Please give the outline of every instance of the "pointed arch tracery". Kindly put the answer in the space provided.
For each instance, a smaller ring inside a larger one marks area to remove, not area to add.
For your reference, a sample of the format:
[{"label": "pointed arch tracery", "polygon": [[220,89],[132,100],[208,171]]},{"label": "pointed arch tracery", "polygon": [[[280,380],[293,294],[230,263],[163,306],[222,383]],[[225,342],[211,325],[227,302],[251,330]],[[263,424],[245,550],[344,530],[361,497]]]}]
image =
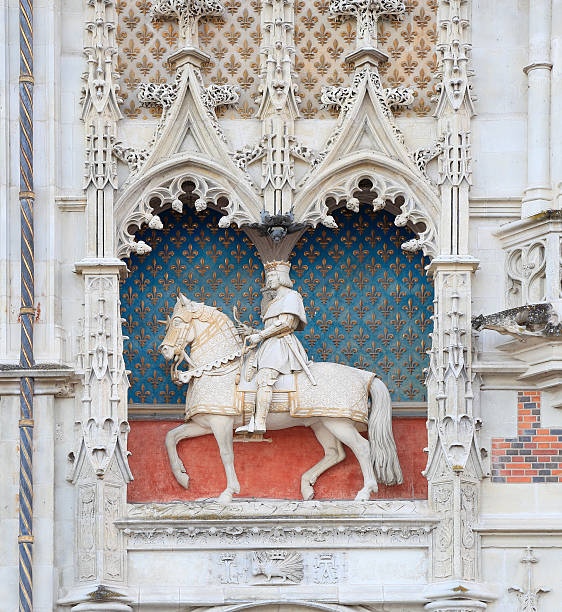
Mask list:
[{"label": "pointed arch tracery", "polygon": [[439,204],[436,193],[429,187],[426,180],[422,180],[402,163],[372,152],[364,151],[343,158],[325,168],[314,178],[303,185],[303,190],[297,197],[295,204],[296,217],[302,224],[309,224],[315,227],[319,224],[334,228],[336,224],[330,212],[345,202],[345,207],[357,213],[359,205],[358,192],[362,191],[362,183],[367,180],[371,186],[368,191],[372,194],[373,210],[381,210],[385,208],[395,215],[394,223],[399,227],[408,225],[418,236],[401,245],[404,250],[411,251],[422,250],[425,255],[432,258],[438,254],[438,232]]},{"label": "pointed arch tracery", "polygon": [[[176,156],[152,169],[124,190],[115,207],[116,247],[116,255],[120,258],[128,257],[132,253],[143,254],[151,251],[150,245],[135,239],[135,232],[147,224],[150,229],[160,230],[164,226],[157,212],[171,208],[181,213],[184,197],[191,193],[197,211],[201,211],[209,207],[220,211],[224,215],[220,218],[219,225],[224,228],[233,225],[241,226],[259,221],[260,202],[258,197],[249,185],[217,163],[207,158],[191,153],[187,156]],[[189,190],[185,189],[187,184],[193,187]]]}]

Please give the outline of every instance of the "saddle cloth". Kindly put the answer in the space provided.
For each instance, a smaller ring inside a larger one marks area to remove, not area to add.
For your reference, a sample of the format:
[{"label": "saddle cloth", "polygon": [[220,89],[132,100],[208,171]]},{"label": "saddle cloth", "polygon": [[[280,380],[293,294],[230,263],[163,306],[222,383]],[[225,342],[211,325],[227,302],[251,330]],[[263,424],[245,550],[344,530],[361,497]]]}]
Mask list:
[{"label": "saddle cloth", "polygon": [[[280,375],[273,388],[273,392],[280,392],[287,393],[296,391],[295,376],[292,372],[292,374]],[[241,372],[240,382],[237,389],[240,392],[257,392],[257,376],[255,376],[249,381],[247,381],[247,369],[249,360],[246,360]]]}]

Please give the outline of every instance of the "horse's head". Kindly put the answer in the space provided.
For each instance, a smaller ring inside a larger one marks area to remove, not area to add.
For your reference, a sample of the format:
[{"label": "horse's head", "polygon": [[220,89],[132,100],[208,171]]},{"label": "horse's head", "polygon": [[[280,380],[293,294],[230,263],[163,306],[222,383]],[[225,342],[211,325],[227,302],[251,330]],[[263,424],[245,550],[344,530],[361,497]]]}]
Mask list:
[{"label": "horse's head", "polygon": [[193,342],[195,335],[195,331],[192,324],[193,318],[193,302],[180,293],[178,297],[171,317],[167,317],[167,320],[163,322],[166,326],[166,331],[165,336],[159,348],[164,358],[168,361],[173,358],[177,360],[184,351],[186,347]]}]

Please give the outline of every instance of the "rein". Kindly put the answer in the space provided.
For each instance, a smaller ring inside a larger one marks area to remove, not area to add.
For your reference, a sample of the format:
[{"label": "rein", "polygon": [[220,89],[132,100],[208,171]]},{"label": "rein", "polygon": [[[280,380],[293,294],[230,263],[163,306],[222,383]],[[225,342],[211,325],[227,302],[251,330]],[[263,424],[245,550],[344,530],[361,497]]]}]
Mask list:
[{"label": "rein", "polygon": [[[227,355],[218,358],[204,365],[197,366],[187,354],[185,350],[185,346],[189,330],[192,324],[192,320],[200,317],[193,313],[189,324],[182,318],[186,325],[178,334],[174,347],[179,358],[172,363],[170,369],[172,380],[176,382],[179,378],[178,372],[189,374],[191,378],[199,378],[204,374],[216,369],[242,356],[244,349],[238,349]],[[219,316],[219,311],[216,311],[208,320],[209,324],[207,328],[192,344],[192,348],[201,349],[208,341],[212,339],[221,328],[217,324],[217,320]],[[188,362],[194,369],[185,371],[179,371],[178,366],[184,361]],[[183,343],[184,348],[181,347]]]}]

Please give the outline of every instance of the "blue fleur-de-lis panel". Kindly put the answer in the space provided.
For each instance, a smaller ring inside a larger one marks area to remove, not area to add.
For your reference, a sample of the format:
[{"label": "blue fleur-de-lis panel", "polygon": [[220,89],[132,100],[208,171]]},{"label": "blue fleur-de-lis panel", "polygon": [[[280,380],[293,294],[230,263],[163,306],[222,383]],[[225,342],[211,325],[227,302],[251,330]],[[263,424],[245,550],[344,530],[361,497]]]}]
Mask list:
[{"label": "blue fleur-de-lis panel", "polygon": [[[375,213],[365,205],[357,215],[342,208],[334,214],[339,226],[336,231],[323,228],[307,232],[299,242],[292,257],[292,279],[303,296],[309,319],[308,328],[299,334],[311,359],[339,362],[377,372],[389,387],[394,401],[424,401],[423,371],[428,347],[433,294],[425,276],[423,255],[402,252],[400,245],[411,237],[406,229],[394,227],[392,215],[383,212]],[[152,246],[152,252],[146,255],[132,255],[128,263],[130,274],[121,287],[122,314],[124,321],[126,367],[131,371],[129,398],[130,403],[183,403],[186,387],[176,387],[170,380],[169,367],[157,349],[165,332],[159,321],[172,313],[178,289],[190,298],[216,306],[230,315],[233,305],[237,305],[242,319],[253,324],[259,324],[263,268],[254,246],[240,229],[218,229],[219,212],[209,211],[199,214],[187,208],[183,215],[170,210],[160,214],[164,230],[141,229],[136,237]]]},{"label": "blue fleur-de-lis panel", "polygon": [[242,320],[255,324],[260,322],[261,287],[263,282],[263,266],[254,246],[242,231],[236,228],[222,229],[218,227],[220,213],[209,210],[199,214],[185,204],[183,215],[171,210],[159,214],[164,226],[161,231],[144,228],[137,232],[136,239],[144,241],[152,247],[152,252],[145,255],[132,255],[128,263],[130,274],[121,286],[121,303],[124,335],[130,338],[124,342],[124,356],[127,369],[131,371],[130,377],[129,402],[155,404],[184,402],[187,387],[178,387],[170,380],[170,368],[157,349],[164,335],[164,327],[159,321],[172,314],[178,290],[191,299],[215,306],[231,316],[233,306],[237,305]]},{"label": "blue fleur-de-lis panel", "polygon": [[318,361],[334,361],[376,372],[387,385],[394,401],[426,401],[423,369],[427,363],[426,351],[430,348],[431,317],[433,310],[433,289],[424,274],[424,255],[402,251],[401,244],[413,237],[408,229],[394,226],[392,215],[385,211],[374,213],[370,206],[364,204],[356,214],[344,208],[332,213],[339,227],[335,230],[318,227],[315,231],[306,233],[297,244],[292,257],[292,277],[304,300],[310,323],[302,335],[309,357]]}]

